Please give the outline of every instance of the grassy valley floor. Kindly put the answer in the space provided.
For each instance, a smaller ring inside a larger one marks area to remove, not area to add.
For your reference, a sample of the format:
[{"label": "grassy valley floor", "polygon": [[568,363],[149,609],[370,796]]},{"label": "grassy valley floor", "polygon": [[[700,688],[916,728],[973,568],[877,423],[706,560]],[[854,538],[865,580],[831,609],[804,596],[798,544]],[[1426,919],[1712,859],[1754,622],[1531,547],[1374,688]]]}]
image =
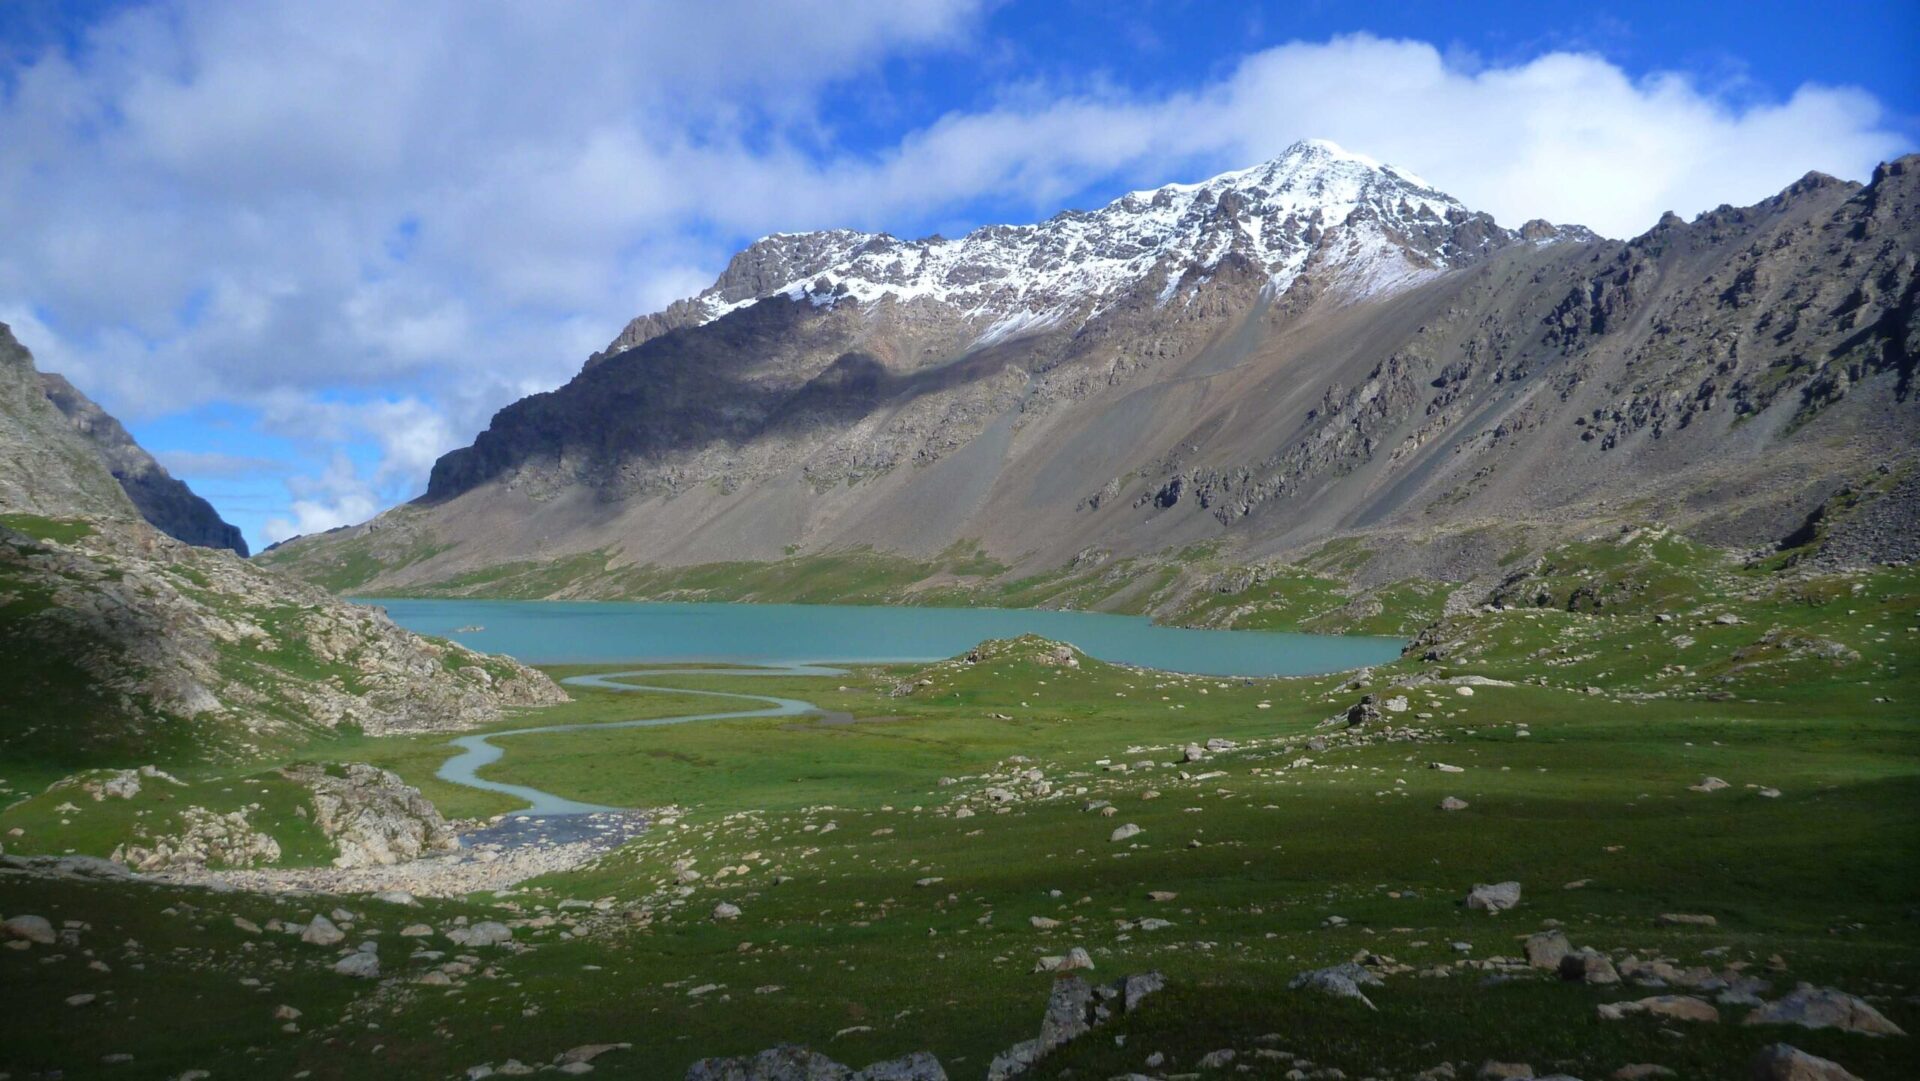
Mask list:
[{"label": "grassy valley floor", "polygon": [[[582,1044],[631,1043],[592,1059],[594,1077],[679,1078],[694,1059],[802,1042],[856,1067],[913,1050],[934,1051],[954,1078],[983,1077],[994,1054],[1036,1034],[1054,976],[1035,967],[1082,947],[1098,981],[1157,969],[1168,988],[1043,1060],[1026,1076],[1100,1078],[1127,1074],[1325,1078],[1472,1076],[1489,1059],[1595,1080],[1632,1064],[1660,1064],[1684,1078],[1743,1078],[1760,1047],[1784,1040],[1871,1079],[1920,1076],[1916,1037],[1741,1023],[1750,1010],[1703,990],[1577,983],[1525,965],[1522,939],[1551,926],[1629,969],[1628,957],[1763,979],[1771,1002],[1805,981],[1857,995],[1909,1033],[1920,1021],[1920,569],[1809,576],[1734,565],[1655,532],[1550,560],[1502,597],[1510,607],[1445,618],[1422,633],[1403,660],[1363,676],[1231,681],[1116,668],[1023,639],[930,667],[861,668],[837,677],[658,676],[649,683],[807,699],[830,714],[500,738],[507,755],[483,774],[602,804],[678,808],[664,823],[589,867],[489,895],[398,905],[357,897],[274,895],[0,874],[0,916],[45,915],[61,940],[0,950],[8,1003],[0,1073],[76,1077],[455,1077],[512,1059],[542,1067]],[[88,817],[133,812],[49,792],[44,764],[0,764],[15,799],[0,817],[8,853],[98,852],[115,832]],[[435,781],[444,735],[319,743],[307,756],[393,768],[455,817],[507,812],[511,799]],[[530,714],[542,725],[711,711],[711,700],[574,688],[575,702]],[[1286,988],[1296,973],[1359,958],[1384,978],[1364,1003]],[[1718,1021],[1600,1017],[1600,1005],[1660,994],[1694,994],[1715,1006]],[[270,927],[338,909],[344,940],[320,946]],[[1496,916],[1461,903],[1476,883],[1520,882],[1520,905]],[[511,945],[463,945],[446,937],[466,920],[513,923]],[[331,968],[362,941],[375,943],[382,979],[354,979]],[[180,776],[217,792],[278,763]]]}]

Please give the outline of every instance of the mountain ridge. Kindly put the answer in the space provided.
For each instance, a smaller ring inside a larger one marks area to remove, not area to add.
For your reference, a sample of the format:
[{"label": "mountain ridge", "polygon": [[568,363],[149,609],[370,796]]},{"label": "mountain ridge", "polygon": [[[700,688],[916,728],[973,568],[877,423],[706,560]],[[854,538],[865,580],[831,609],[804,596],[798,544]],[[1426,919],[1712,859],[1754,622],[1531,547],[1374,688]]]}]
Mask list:
[{"label": "mountain ridge", "polygon": [[709,289],[632,320],[589,364],[629,349],[665,331],[707,323],[743,305],[781,293],[822,303],[850,295],[868,302],[889,291],[905,299],[928,295],[976,302],[995,319],[980,336],[983,344],[1059,317],[1058,311],[1019,311],[1021,303],[1109,295],[1126,280],[1142,278],[1164,264],[1213,263],[1233,252],[1267,267],[1276,290],[1285,290],[1329,231],[1385,224],[1387,237],[1362,237],[1363,241],[1401,240],[1401,251],[1417,258],[1398,278],[1352,283],[1358,293],[1383,292],[1437,264],[1455,265],[1509,240],[1590,239],[1591,231],[1536,220],[1509,231],[1411,174],[1316,138],[1295,143],[1275,159],[1192,183],[1172,183],[1126,193],[1094,211],[1064,210],[1035,225],[982,225],[956,240],[935,236],[906,242],[888,233],[845,229],[769,234],[740,251]]},{"label": "mountain ridge", "polygon": [[[1395,200],[1393,220],[1356,203],[1336,226],[1255,247],[1279,202],[1248,212],[1231,184],[1173,186],[1188,202],[1165,211],[1206,247],[1124,249],[1137,273],[1077,294],[1034,293],[1048,275],[958,277],[943,296],[884,289],[887,273],[920,285],[896,249],[844,258],[867,233],[800,234],[741,254],[700,303],[643,318],[637,345],[593,358],[568,385],[504,408],[473,444],[440,460],[425,498],[353,529],[282,545],[273,561],[338,587],[487,593],[510,566],[590,565],[591,573],[532,575],[552,595],[617,595],[656,570],[867,549],[933,565],[940,553],[970,545],[1014,577],[1207,542],[1249,565],[1360,537],[1373,555],[1354,575],[1490,576],[1504,554],[1612,527],[1627,507],[1734,547],[1776,546],[1849,485],[1876,493],[1875,469],[1911,470],[1914,420],[1916,174],[1920,157],[1885,163],[1865,186],[1813,174],[1750,208],[1719,207],[1687,223],[1673,214],[1631,241],[1604,240],[1576,228],[1501,229],[1484,216]],[[1066,310],[989,338],[1017,304],[1028,316]],[[827,260],[845,277],[786,287]],[[1400,174],[1369,173],[1376,191],[1401,191]],[[1344,157],[1330,164],[1336,176],[1373,168]],[[1854,557],[1890,551],[1882,529]],[[1105,208],[1154,207],[1135,193]],[[347,562],[372,574],[344,583]]]}]

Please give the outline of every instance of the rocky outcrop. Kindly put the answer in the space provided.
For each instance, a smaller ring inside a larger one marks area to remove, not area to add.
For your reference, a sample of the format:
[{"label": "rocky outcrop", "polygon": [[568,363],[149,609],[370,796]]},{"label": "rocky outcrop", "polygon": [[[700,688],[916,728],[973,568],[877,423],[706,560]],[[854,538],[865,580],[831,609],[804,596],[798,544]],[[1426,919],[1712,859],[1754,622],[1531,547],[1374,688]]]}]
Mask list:
[{"label": "rocky outcrop", "polygon": [[[6,738],[14,747],[39,746],[68,760],[152,753],[185,721],[229,732],[238,742],[206,740],[185,753],[205,757],[244,756],[266,738],[285,739],[350,725],[369,733],[458,729],[496,718],[503,709],[564,701],[558,686],[531,668],[403,631],[377,609],[340,602],[309,586],[263,571],[229,553],[190,546],[157,533],[143,523],[100,520],[59,535],[30,536],[0,524],[0,656],[16,660],[20,670],[47,672],[43,681],[28,680],[11,704],[25,722],[10,726]],[[61,685],[76,679],[95,709],[74,712]],[[45,702],[32,692],[47,685]]]},{"label": "rocky outcrop", "polygon": [[1019,1043],[994,1057],[988,1068],[988,1081],[1004,1081],[1028,1072],[1048,1053],[1082,1036],[1119,1015],[1133,1011],[1148,996],[1165,988],[1165,980],[1158,971],[1128,976],[1110,983],[1095,985],[1078,976],[1059,979],[1053,984],[1037,1036]]},{"label": "rocky outcrop", "polygon": [[338,766],[302,765],[281,769],[281,774],[312,791],[313,821],[334,844],[339,854],[331,862],[341,868],[385,866],[458,849],[458,836],[432,803],[394,773],[361,762]]},{"label": "rocky outcrop", "polygon": [[253,827],[245,810],[221,813],[197,806],[183,809],[179,815],[180,832],[118,845],[111,855],[112,860],[137,871],[148,872],[184,867],[244,868],[277,862],[281,857],[281,847],[273,837]]},{"label": "rocky outcrop", "polygon": [[222,520],[213,506],[176,478],[135,441],[121,424],[59,374],[39,373],[45,395],[83,438],[94,447],[104,464],[143,518],[156,528],[177,539],[193,545],[231,550],[244,557],[249,549],[239,529]]},{"label": "rocky outcrop", "polygon": [[119,519],[134,519],[139,515],[94,448],[78,435],[57,408],[47,399],[31,356],[5,323],[0,323],[0,514],[25,513],[54,516],[81,515]]}]

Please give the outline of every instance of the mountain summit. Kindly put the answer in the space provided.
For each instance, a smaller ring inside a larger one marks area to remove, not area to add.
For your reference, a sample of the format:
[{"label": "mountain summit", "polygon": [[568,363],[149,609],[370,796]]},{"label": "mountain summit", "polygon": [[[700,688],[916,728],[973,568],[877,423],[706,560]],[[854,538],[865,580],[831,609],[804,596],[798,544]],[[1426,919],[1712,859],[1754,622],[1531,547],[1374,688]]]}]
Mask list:
[{"label": "mountain summit", "polygon": [[962,312],[979,345],[1060,323],[1083,323],[1146,281],[1155,283],[1160,301],[1169,299],[1188,270],[1204,273],[1227,259],[1241,260],[1265,274],[1277,294],[1309,274],[1350,300],[1387,293],[1461,266],[1519,238],[1547,240],[1590,235],[1533,221],[1516,234],[1415,176],[1319,139],[1296,143],[1270,162],[1196,182],[1132,192],[1095,211],[1065,211],[1040,224],[986,226],[953,241],[939,236],[907,242],[885,233],[836,230],[768,235],[736,255],[714,285],[697,295],[632,321],[598,358],[622,352],[670,329],[701,325],[763,298],[782,295],[819,304],[894,299],[945,305]]}]

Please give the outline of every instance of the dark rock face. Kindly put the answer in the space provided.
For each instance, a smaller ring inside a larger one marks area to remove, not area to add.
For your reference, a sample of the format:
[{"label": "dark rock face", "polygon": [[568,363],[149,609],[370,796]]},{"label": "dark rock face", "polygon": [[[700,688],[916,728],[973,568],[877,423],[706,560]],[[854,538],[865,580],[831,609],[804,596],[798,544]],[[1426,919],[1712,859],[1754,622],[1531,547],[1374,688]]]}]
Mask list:
[{"label": "dark rock face", "polygon": [[169,536],[195,546],[228,549],[246,557],[249,549],[239,529],[222,520],[211,504],[180,482],[134,441],[123,425],[57,373],[39,373],[45,396],[92,445],[142,517]]}]

